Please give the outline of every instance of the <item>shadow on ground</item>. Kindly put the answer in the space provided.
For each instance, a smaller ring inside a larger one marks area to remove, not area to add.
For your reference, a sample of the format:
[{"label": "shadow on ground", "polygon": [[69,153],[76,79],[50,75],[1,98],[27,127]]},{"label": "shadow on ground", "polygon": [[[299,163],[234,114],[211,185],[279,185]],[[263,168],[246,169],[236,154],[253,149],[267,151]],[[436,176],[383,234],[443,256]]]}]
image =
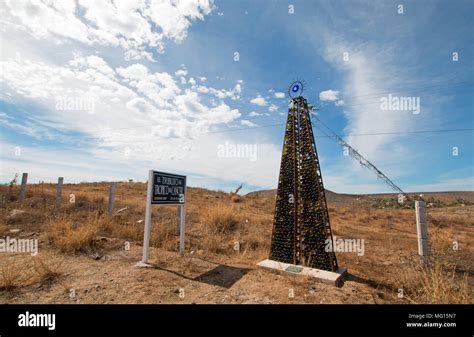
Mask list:
[{"label": "shadow on ground", "polygon": [[358,283],[367,285],[372,288],[376,290],[382,289],[390,291],[393,291],[393,287],[387,284],[383,283],[379,283],[375,281],[368,279],[352,274],[348,273],[345,278],[343,282],[352,281]]},{"label": "shadow on ground", "polygon": [[238,281],[246,274],[251,270],[249,269],[241,268],[224,265],[218,265],[218,266],[194,278],[195,281],[197,281],[208,284],[222,287],[229,288]]},{"label": "shadow on ground", "polygon": [[151,268],[171,273],[175,275],[186,279],[191,281],[195,281],[211,285],[222,287],[229,289],[238,281],[250,271],[251,269],[230,266],[220,264],[213,268],[199,275],[194,277],[190,277],[179,272],[161,267],[159,265],[150,263]]}]

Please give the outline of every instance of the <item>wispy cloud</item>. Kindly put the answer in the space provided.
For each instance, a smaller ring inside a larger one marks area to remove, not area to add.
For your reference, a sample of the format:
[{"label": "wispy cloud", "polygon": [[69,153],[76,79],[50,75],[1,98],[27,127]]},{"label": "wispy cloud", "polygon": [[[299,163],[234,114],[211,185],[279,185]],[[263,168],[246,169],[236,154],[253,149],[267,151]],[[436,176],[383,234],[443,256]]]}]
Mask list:
[{"label": "wispy cloud", "polygon": [[265,106],[269,103],[265,100],[265,98],[259,95],[258,96],[250,100],[250,103],[260,106]]}]

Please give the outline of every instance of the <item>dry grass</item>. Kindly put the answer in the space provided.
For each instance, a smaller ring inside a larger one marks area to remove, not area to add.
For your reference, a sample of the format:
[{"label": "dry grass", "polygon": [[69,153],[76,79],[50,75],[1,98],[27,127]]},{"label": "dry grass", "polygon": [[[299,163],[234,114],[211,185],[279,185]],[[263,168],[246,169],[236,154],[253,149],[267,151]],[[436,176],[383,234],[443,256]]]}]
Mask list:
[{"label": "dry grass", "polygon": [[[430,256],[426,263],[422,263],[418,255],[414,255],[407,258],[403,261],[404,266],[399,270],[396,278],[398,287],[403,290],[404,296],[409,302],[429,304],[443,304],[466,303],[472,301],[469,293],[468,274],[460,271],[458,267],[459,256],[452,246],[453,232],[452,228],[445,226],[431,227],[430,236]],[[450,221],[448,216],[440,222],[443,223]]]},{"label": "dry grass", "polygon": [[201,220],[202,227],[205,232],[213,234],[221,234],[228,233],[236,229],[236,228],[239,223],[239,218],[236,214],[238,213],[234,207],[224,204],[217,204],[219,205],[206,209],[204,212],[204,214]]},{"label": "dry grass", "polygon": [[57,279],[63,274],[65,261],[64,258],[49,253],[45,253],[37,256],[33,259],[33,268],[35,275],[35,282],[42,284],[49,284],[53,282]]},{"label": "dry grass", "polygon": [[56,281],[62,274],[63,276],[65,259],[63,257],[49,253],[44,253],[31,258],[30,255],[18,254],[9,255],[3,258],[0,265],[0,291],[5,292],[10,294],[18,288],[29,286],[33,284],[49,285]]},{"label": "dry grass", "polygon": [[[32,301],[51,301],[50,293],[64,285],[64,291],[76,285],[77,279],[71,280],[65,276],[61,259],[82,265],[79,274],[95,265],[94,261],[83,256],[75,257],[71,254],[84,253],[93,257],[107,255],[117,257],[115,264],[96,262],[103,268],[122,268],[126,271],[113,279],[123,279],[130,266],[128,254],[122,254],[123,240],[131,241],[131,248],[140,252],[135,258],[142,253],[140,247],[143,237],[146,183],[117,183],[115,211],[122,208],[127,209],[109,218],[106,213],[109,184],[105,183],[65,184],[61,209],[54,209],[55,184],[29,185],[25,203],[21,206],[14,200],[19,192],[15,186],[11,192],[0,185],[0,193],[5,195],[0,206],[0,236],[10,228],[20,229],[19,236],[38,235],[45,239],[39,257],[14,255],[15,263],[2,254],[0,258],[0,290],[10,290],[31,285],[22,295]],[[365,255],[361,257],[351,254],[338,253],[338,261],[341,266],[348,267],[351,273],[371,285],[380,285],[377,291],[383,295],[382,303],[398,303],[395,289],[403,287],[407,303],[467,303],[474,298],[468,287],[473,278],[461,272],[469,271],[472,259],[473,248],[470,240],[474,206],[431,208],[427,211],[438,220],[434,223],[429,222],[430,242],[433,253],[430,267],[423,267],[415,260],[406,257],[417,252],[415,215],[413,210],[387,208],[378,210],[363,201],[351,202],[328,202],[333,235],[347,238],[363,238],[366,242]],[[275,206],[274,194],[269,193],[241,196],[198,188],[188,188],[186,211],[186,250],[195,252],[193,256],[228,265],[240,264],[254,267],[256,263],[268,257]],[[174,206],[155,206],[153,210],[150,254],[164,266],[175,267],[180,259],[175,259],[178,249],[177,212]],[[61,283],[40,295],[38,286],[59,280]],[[85,273],[86,284],[101,282],[99,277]],[[25,213],[10,218],[12,209],[26,209]],[[452,249],[454,240],[459,241],[459,251],[454,255]],[[347,300],[357,304],[362,298],[354,295]],[[122,295],[133,303],[135,295]],[[274,297],[263,290],[258,296]],[[75,203],[69,203],[70,193],[75,195]],[[239,250],[234,249],[234,242],[239,242]],[[42,254],[52,250],[53,256]],[[401,258],[406,262],[398,267]],[[61,301],[62,295],[53,301]],[[90,301],[97,301],[92,295]],[[347,287],[354,286],[349,281]],[[13,200],[6,198],[11,194]],[[309,282],[301,281],[303,286]]]},{"label": "dry grass", "polygon": [[151,234],[151,245],[157,248],[161,248],[170,251],[177,251],[178,245],[177,233],[176,229],[173,229],[168,226],[161,225],[157,227]]},{"label": "dry grass", "polygon": [[201,237],[199,241],[199,247],[213,253],[227,253],[233,250],[231,238],[232,233],[238,230],[240,219],[234,205],[228,205],[224,203],[220,203],[213,207],[209,207],[202,211],[200,219],[200,225],[199,229]]},{"label": "dry grass", "polygon": [[434,304],[441,304],[468,303],[472,302],[469,292],[467,273],[461,274],[456,272],[456,266],[451,260],[451,258],[445,255],[432,255],[429,262],[426,266],[420,263],[418,256],[408,259],[404,262],[405,266],[400,271],[396,279],[398,288],[403,290],[404,298],[413,303]]},{"label": "dry grass", "polygon": [[6,257],[2,264],[0,268],[0,291],[10,292],[21,286],[25,280],[24,269],[18,265],[18,261],[10,257]]},{"label": "dry grass", "polygon": [[0,223],[0,236],[2,236],[8,231],[8,227],[3,223]]},{"label": "dry grass", "polygon": [[46,234],[49,243],[63,253],[68,253],[73,254],[86,251],[94,246],[94,239],[97,233],[98,229],[97,223],[88,223],[80,225],[70,220],[61,218],[51,222]]},{"label": "dry grass", "polygon": [[243,198],[240,195],[234,194],[231,197],[231,201],[234,203],[239,203],[243,202]]}]

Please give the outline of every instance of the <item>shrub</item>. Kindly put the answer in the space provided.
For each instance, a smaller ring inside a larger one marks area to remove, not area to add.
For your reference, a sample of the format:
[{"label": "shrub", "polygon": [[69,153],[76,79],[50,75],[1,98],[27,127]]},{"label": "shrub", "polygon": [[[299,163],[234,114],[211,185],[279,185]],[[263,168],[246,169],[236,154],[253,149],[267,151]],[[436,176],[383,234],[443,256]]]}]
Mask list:
[{"label": "shrub", "polygon": [[463,275],[459,275],[456,271],[456,265],[449,260],[446,255],[431,254],[429,261],[426,265],[421,264],[417,255],[405,261],[405,265],[398,273],[396,278],[398,287],[403,290],[404,298],[413,303],[438,304],[450,304],[469,303],[470,301],[467,273]]},{"label": "shrub", "polygon": [[19,268],[18,263],[9,257],[7,260],[4,260],[0,268],[0,291],[11,292],[22,284],[24,277],[24,268]]},{"label": "shrub", "polygon": [[65,219],[60,219],[51,223],[48,229],[47,234],[48,241],[56,248],[65,253],[72,253],[85,252],[94,245],[94,239],[97,233],[97,228],[96,223],[90,223],[83,225],[76,226],[73,222]]},{"label": "shrub", "polygon": [[33,261],[33,268],[36,277],[36,281],[42,284],[54,282],[58,277],[62,275],[63,269],[64,259],[61,258],[52,254],[43,254],[35,257]]},{"label": "shrub", "polygon": [[239,221],[235,214],[236,213],[233,207],[222,204],[213,207],[208,209],[204,212],[204,216],[201,221],[205,229],[210,232],[216,234],[221,234],[229,232],[233,230],[237,227]]}]

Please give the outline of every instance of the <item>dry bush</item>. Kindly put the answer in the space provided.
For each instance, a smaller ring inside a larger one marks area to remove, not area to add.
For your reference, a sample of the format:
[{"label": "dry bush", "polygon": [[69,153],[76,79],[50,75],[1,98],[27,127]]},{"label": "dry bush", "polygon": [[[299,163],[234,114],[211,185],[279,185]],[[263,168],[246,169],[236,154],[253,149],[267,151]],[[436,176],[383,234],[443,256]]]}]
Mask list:
[{"label": "dry bush", "polygon": [[262,219],[257,221],[249,223],[245,228],[245,231],[241,239],[237,240],[240,242],[240,251],[242,255],[247,257],[253,260],[262,258],[268,256],[270,245],[272,230],[272,221],[269,219]]},{"label": "dry bush", "polygon": [[243,202],[243,198],[240,195],[234,194],[231,197],[231,201],[234,203],[239,203]]},{"label": "dry bush", "polygon": [[143,225],[140,226],[135,224],[114,224],[111,228],[110,235],[114,237],[121,238],[129,240],[134,240],[138,241],[143,240]]},{"label": "dry bush", "polygon": [[94,245],[94,239],[98,230],[97,222],[88,222],[87,224],[77,225],[72,221],[65,219],[58,219],[52,221],[46,233],[47,238],[50,244],[64,253],[70,253],[74,254],[80,252],[86,252],[88,248],[92,248]]},{"label": "dry bush", "polygon": [[21,286],[25,280],[25,268],[21,268],[18,261],[11,257],[7,258],[3,262],[0,268],[0,291],[10,292]]},{"label": "dry bush", "polygon": [[36,256],[33,261],[33,269],[35,273],[35,281],[41,284],[52,283],[63,274],[64,266],[64,259],[55,255],[47,253]]},{"label": "dry bush", "polygon": [[268,257],[270,246],[269,237],[263,236],[261,235],[257,237],[252,237],[248,236],[244,238],[241,243],[240,252],[243,254],[241,255],[255,261],[259,261],[263,259]]},{"label": "dry bush", "polygon": [[92,219],[92,223],[95,223],[98,229],[98,234],[117,238],[121,238],[129,240],[143,240],[143,224],[131,223],[123,218],[119,215],[112,218],[105,216],[97,216]]},{"label": "dry bush", "polygon": [[223,204],[221,204],[214,207],[208,209],[203,212],[203,216],[201,222],[205,231],[214,234],[222,234],[230,232],[236,229],[239,222],[239,220],[236,215],[236,211],[234,207]]},{"label": "dry bush", "polygon": [[105,203],[105,197],[103,196],[96,196],[92,198],[92,202],[98,204],[102,205],[103,204]]},{"label": "dry bush", "polygon": [[435,304],[449,304],[470,303],[470,298],[467,274],[460,274],[456,272],[456,265],[451,257],[445,254],[432,254],[427,265],[421,264],[418,255],[408,259],[404,262],[405,266],[398,271],[396,279],[397,287],[403,290],[404,297],[412,303]]},{"label": "dry bush", "polygon": [[432,250],[442,252],[446,252],[452,250],[454,240],[455,236],[452,228],[434,228],[430,231],[429,236],[430,240],[429,244],[430,244]]},{"label": "dry bush", "polygon": [[166,226],[160,225],[156,230],[152,231],[151,236],[151,245],[157,248],[162,248],[169,251],[177,251],[178,243],[176,229],[172,229]]},{"label": "dry bush", "polygon": [[83,194],[76,194],[75,197],[74,203],[70,203],[71,207],[74,209],[82,209],[86,210],[95,209],[96,207],[95,203],[91,201],[87,195]]},{"label": "dry bush", "polygon": [[230,238],[228,236],[232,234],[238,227],[240,218],[235,214],[239,213],[234,205],[218,204],[216,206],[201,210],[199,230],[200,235],[199,243],[199,247],[208,251],[215,253],[225,253],[232,249],[228,242]]},{"label": "dry bush", "polygon": [[199,244],[200,248],[204,249],[207,251],[214,253],[222,253],[226,251],[226,248],[224,242],[223,237],[215,234],[211,234],[209,235],[205,235],[202,239]]},{"label": "dry bush", "polygon": [[0,223],[0,236],[2,236],[8,231],[8,227],[3,223]]},{"label": "dry bush", "polygon": [[431,218],[431,220],[434,226],[441,228],[448,226],[456,225],[463,226],[473,226],[474,222],[465,216],[456,214],[435,214],[435,216]]}]

